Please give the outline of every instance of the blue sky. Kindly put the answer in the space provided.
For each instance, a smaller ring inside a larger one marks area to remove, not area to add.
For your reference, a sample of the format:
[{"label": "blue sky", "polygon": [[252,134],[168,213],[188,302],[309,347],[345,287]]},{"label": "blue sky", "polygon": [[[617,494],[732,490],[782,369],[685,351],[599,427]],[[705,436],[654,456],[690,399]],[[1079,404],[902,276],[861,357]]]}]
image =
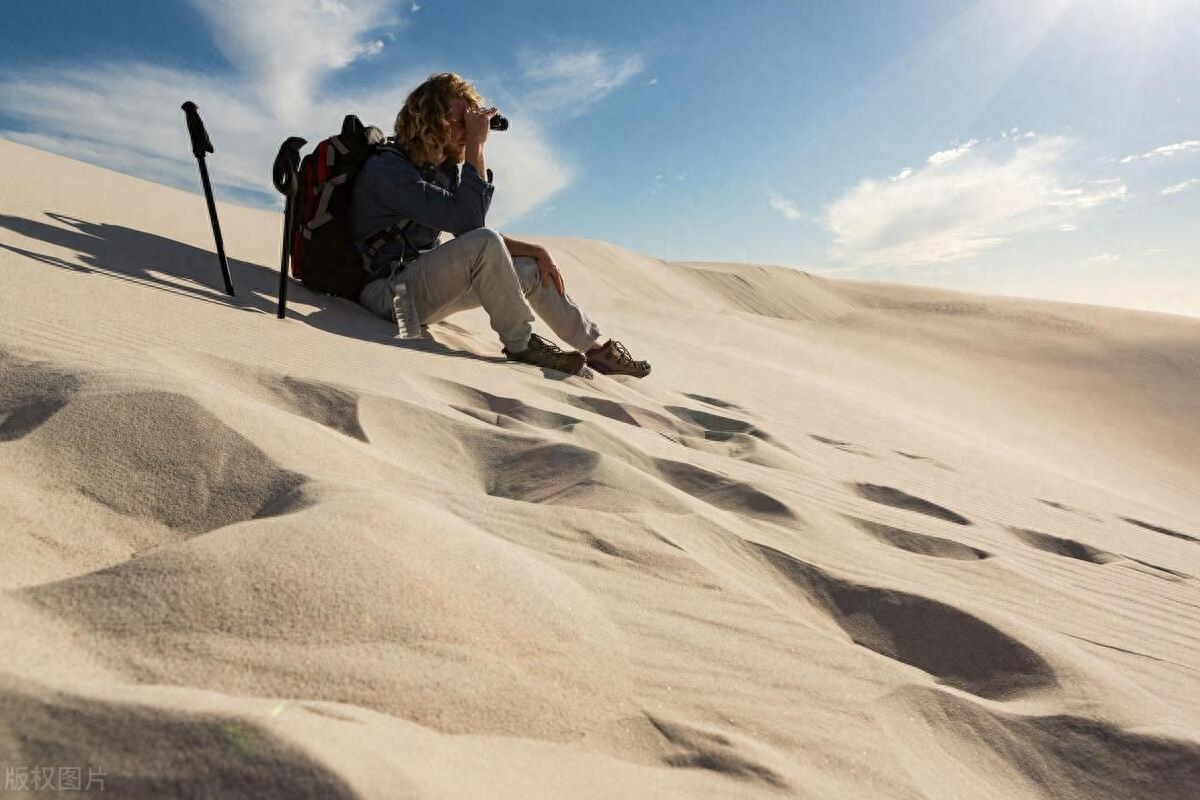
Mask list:
[{"label": "blue sky", "polygon": [[43,0],[6,7],[7,43],[0,55],[0,136],[198,192],[179,103],[197,101],[218,151],[209,162],[221,199],[273,207],[268,167],[280,140],[295,132],[313,141],[333,132],[347,111],[387,129],[406,93],[432,71],[453,70],[471,79],[514,122],[511,131],[493,135],[487,152],[498,182],[490,223],[506,232],[597,238],[672,260],[742,261],[793,266],[836,277],[918,283],[979,291],[1146,308],[1200,316],[1200,3],[1195,0],[909,0],[893,2],[533,2],[197,0],[174,2]]}]

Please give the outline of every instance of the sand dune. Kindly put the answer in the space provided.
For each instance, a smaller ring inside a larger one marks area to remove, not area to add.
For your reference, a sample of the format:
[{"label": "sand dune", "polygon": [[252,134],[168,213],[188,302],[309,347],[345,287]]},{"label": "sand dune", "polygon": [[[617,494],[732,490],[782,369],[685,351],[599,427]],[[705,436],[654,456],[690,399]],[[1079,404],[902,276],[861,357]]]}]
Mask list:
[{"label": "sand dune", "polygon": [[572,295],[655,368],[650,380],[560,375],[504,362],[480,311],[433,326],[431,340],[400,344],[389,325],[347,302],[293,288],[288,320],[274,319],[279,215],[232,206],[220,208],[238,297],[222,294],[203,199],[0,140],[8,175],[0,200],[0,654],[0,762],[12,767],[101,767],[107,792],[119,797],[515,797],[1192,798],[1200,775],[1200,319],[824,278],[771,266],[664,262],[604,242],[549,237]]}]

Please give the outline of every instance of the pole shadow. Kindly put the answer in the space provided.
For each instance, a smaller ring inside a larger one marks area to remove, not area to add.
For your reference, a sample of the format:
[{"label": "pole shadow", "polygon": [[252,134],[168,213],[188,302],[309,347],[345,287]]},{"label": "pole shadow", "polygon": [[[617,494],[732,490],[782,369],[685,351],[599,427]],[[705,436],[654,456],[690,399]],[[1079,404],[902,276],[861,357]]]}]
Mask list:
[{"label": "pole shadow", "polygon": [[[229,258],[228,263],[237,295],[231,298],[224,290],[216,252],[129,227],[105,223],[91,222],[48,210],[45,215],[60,225],[23,217],[0,214],[0,226],[26,237],[77,252],[80,263],[74,263],[55,256],[0,243],[4,249],[46,265],[85,275],[99,275],[251,313],[276,314],[279,273],[275,268]],[[281,323],[298,321],[335,335],[455,357],[494,363],[507,363],[505,358],[482,356],[450,348],[432,338],[397,343],[394,324],[373,315],[357,304],[343,298],[315,293],[293,280],[289,285],[289,300],[317,307],[318,311],[300,316],[290,308]],[[184,279],[184,283],[163,279],[162,273]],[[275,235],[282,235],[282,220]]]}]

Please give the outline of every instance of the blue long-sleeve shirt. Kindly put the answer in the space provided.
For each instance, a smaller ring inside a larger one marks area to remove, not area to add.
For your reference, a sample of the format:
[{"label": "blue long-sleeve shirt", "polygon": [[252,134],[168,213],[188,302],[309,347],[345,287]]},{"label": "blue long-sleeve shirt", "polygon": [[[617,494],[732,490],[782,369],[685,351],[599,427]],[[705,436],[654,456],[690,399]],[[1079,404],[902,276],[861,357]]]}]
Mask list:
[{"label": "blue long-sleeve shirt", "polygon": [[[412,221],[405,231],[410,243],[421,253],[439,245],[442,231],[456,236],[484,226],[494,189],[492,170],[487,169],[487,179],[482,178],[473,165],[446,164],[441,167],[418,167],[398,152],[387,147],[366,161],[355,180],[351,204],[352,234],[357,251],[363,252],[369,238],[406,218]],[[401,239],[384,247],[375,259],[372,278],[385,274],[393,260],[411,260],[417,256]]]}]

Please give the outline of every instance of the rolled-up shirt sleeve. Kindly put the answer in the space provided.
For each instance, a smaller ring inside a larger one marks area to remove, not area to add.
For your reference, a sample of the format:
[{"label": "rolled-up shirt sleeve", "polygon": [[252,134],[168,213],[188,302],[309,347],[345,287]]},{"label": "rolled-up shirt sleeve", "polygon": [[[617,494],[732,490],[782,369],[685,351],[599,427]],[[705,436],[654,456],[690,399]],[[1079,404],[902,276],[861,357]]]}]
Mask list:
[{"label": "rolled-up shirt sleeve", "polygon": [[426,179],[414,169],[405,170],[398,180],[380,181],[371,187],[377,201],[388,210],[434,230],[446,231],[456,236],[484,226],[494,190],[492,170],[488,169],[486,181],[471,164],[464,164],[458,186],[453,192]]}]

